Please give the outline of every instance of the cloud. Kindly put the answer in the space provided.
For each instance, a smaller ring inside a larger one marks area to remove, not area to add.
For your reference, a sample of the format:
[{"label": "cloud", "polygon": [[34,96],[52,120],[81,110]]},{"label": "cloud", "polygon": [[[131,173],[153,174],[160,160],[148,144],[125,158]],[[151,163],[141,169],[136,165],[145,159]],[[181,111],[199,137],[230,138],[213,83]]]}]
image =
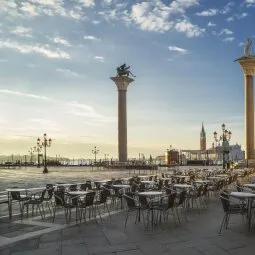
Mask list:
[{"label": "cloud", "polygon": [[170,46],[168,47],[169,51],[177,52],[181,54],[185,54],[189,52],[186,50],[186,49],[175,46]]},{"label": "cloud", "polygon": [[210,22],[206,25],[210,27],[215,27],[217,25],[215,23],[211,22]]},{"label": "cloud", "polygon": [[87,40],[96,40],[100,41],[101,39],[94,36],[88,35],[89,36],[84,36],[84,39]]},{"label": "cloud", "polygon": [[26,97],[35,99],[46,100],[54,100],[51,98],[47,97],[33,94],[25,93],[17,91],[15,91],[4,89],[0,89],[0,93],[5,94],[13,95],[22,97]]},{"label": "cloud", "polygon": [[65,39],[60,37],[53,37],[55,38],[51,38],[51,39],[54,43],[61,44],[65,46],[66,46],[70,47],[71,45],[72,44]]},{"label": "cloud", "polygon": [[219,34],[219,36],[224,35],[230,35],[234,34],[233,31],[232,31],[228,29],[222,29]]},{"label": "cloud", "polygon": [[105,60],[103,56],[95,56],[94,58],[95,60],[100,62],[104,62]]},{"label": "cloud", "polygon": [[162,32],[168,31],[173,25],[173,23],[168,21],[169,14],[170,10],[170,8],[165,5],[160,1],[156,1],[158,2],[143,2],[135,4],[132,6],[131,11],[129,18],[137,24],[141,30],[153,31]]},{"label": "cloud", "polygon": [[220,12],[216,9],[207,9],[209,10],[205,10],[201,12],[195,14],[198,16],[205,16],[203,17],[210,16],[214,16],[218,14]]},{"label": "cloud", "polygon": [[33,36],[29,33],[32,31],[32,28],[27,28],[22,26],[18,26],[14,28],[10,31],[12,33],[10,34],[14,34],[22,37],[31,37]]},{"label": "cloud", "polygon": [[246,7],[255,7],[255,0],[245,0],[244,5],[245,3]]},{"label": "cloud", "polygon": [[90,120],[96,122],[107,123],[111,123],[116,122],[116,118],[114,117],[106,117],[96,112],[93,107],[83,104],[82,104],[75,101],[74,102],[70,102],[66,103],[67,110],[65,110],[65,114],[66,113],[78,116],[85,117],[85,120],[88,121]]},{"label": "cloud", "polygon": [[202,29],[196,25],[193,25],[189,20],[185,19],[181,21],[180,21],[175,24],[175,29],[179,32],[184,33],[187,37],[191,38],[192,37],[197,37],[202,35],[205,31],[205,29]]},{"label": "cloud", "polygon": [[[56,15],[77,20],[81,20],[84,19],[84,13],[82,9],[76,6],[72,9],[65,9],[66,5],[64,4],[64,0],[30,0],[26,1],[22,0],[21,1],[11,0],[5,0],[1,2],[1,11],[12,17],[17,17],[25,19],[32,19],[39,16],[54,16]],[[95,2],[91,0],[77,0],[75,1],[83,3],[83,6],[91,6],[91,2]]]},{"label": "cloud", "polygon": [[199,5],[199,1],[197,0],[176,0],[172,2],[171,1],[170,8],[170,13],[183,13],[181,14],[185,13],[186,9],[191,7],[194,6]]},{"label": "cloud", "polygon": [[222,40],[224,42],[233,42],[235,39],[235,37],[227,37]]},{"label": "cloud", "polygon": [[228,2],[230,3],[226,4],[220,12],[222,14],[227,14],[231,12],[232,11],[232,7],[235,5],[234,2]]},{"label": "cloud", "polygon": [[64,74],[70,76],[78,76],[79,74],[70,70],[70,69],[57,68],[56,71]]},{"label": "cloud", "polygon": [[228,22],[231,22],[235,20],[236,19],[243,19],[247,17],[248,15],[249,14],[244,12],[240,14],[236,14],[226,19]]},{"label": "cloud", "polygon": [[80,4],[84,7],[91,7],[95,6],[95,0],[75,0],[76,2]]},{"label": "cloud", "polygon": [[71,58],[70,54],[66,52],[59,49],[51,49],[49,45],[37,44],[31,45],[33,44],[24,44],[9,40],[1,41],[0,42],[0,48],[6,48],[16,50],[23,54],[30,54],[35,53],[40,55],[44,57],[56,59],[71,59]]}]

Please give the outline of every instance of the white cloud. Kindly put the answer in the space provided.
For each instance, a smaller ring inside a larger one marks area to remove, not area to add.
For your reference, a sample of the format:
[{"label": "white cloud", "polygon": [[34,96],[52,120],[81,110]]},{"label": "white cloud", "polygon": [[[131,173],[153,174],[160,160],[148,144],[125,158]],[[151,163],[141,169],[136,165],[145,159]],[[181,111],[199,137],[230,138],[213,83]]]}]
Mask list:
[{"label": "white cloud", "polygon": [[95,6],[95,0],[73,0],[85,7],[91,7]]},{"label": "white cloud", "polygon": [[171,2],[170,7],[170,13],[185,13],[186,9],[191,7],[194,6],[199,5],[199,1],[197,0],[173,0],[175,1]]},{"label": "white cloud", "polygon": [[[30,19],[34,18],[38,16],[52,16],[56,15],[68,18],[79,20],[83,20],[84,13],[82,9],[80,9],[76,6],[72,9],[65,9],[64,0],[21,0],[17,1],[15,0],[1,0],[1,12],[7,13],[10,17],[18,17],[26,19]],[[87,5],[91,5],[91,0],[83,0],[83,6]]]},{"label": "white cloud", "polygon": [[245,0],[244,4],[246,4],[246,7],[255,7],[255,0]]},{"label": "white cloud", "polygon": [[94,36],[88,35],[89,36],[84,36],[84,39],[87,40],[96,40],[100,41],[101,39]]},{"label": "white cloud", "polygon": [[219,36],[224,35],[232,35],[233,33],[234,32],[228,29],[222,29],[219,34]]},{"label": "white cloud", "polygon": [[20,92],[19,91],[15,91],[4,89],[0,89],[0,93],[5,94],[13,95],[22,97],[26,97],[35,99],[46,100],[54,100],[51,98],[47,97],[33,94]]},{"label": "white cloud", "polygon": [[205,31],[205,29],[202,29],[197,26],[198,25],[193,25],[189,20],[185,19],[175,24],[175,29],[179,32],[184,33],[187,37],[191,38],[192,37],[197,37],[202,35]]},{"label": "white cloud", "polygon": [[235,40],[235,37],[227,37],[222,40],[224,42],[231,42]]},{"label": "white cloud", "polygon": [[70,69],[57,68],[56,71],[64,74],[68,76],[78,76],[79,74],[70,70]]},{"label": "white cloud", "polygon": [[198,16],[205,16],[203,17],[210,16],[214,16],[218,14],[218,10],[216,9],[207,9],[209,10],[205,10],[201,12],[195,14]]},{"label": "white cloud", "polygon": [[230,18],[229,16],[226,20],[227,22],[231,22],[234,21],[234,17],[232,15]]},{"label": "white cloud", "polygon": [[31,45],[33,44],[24,44],[9,40],[4,40],[6,41],[0,41],[0,48],[6,48],[16,50],[23,54],[27,54],[36,53],[40,55],[48,58],[63,59],[69,59],[71,58],[70,54],[66,52],[59,49],[51,49],[49,45],[37,44]]},{"label": "white cloud", "polygon": [[228,2],[230,3],[226,4],[220,12],[222,13],[220,14],[227,14],[231,12],[232,11],[232,7],[235,5],[234,2]]},{"label": "white cloud", "polygon": [[183,54],[189,53],[188,52],[186,49],[175,46],[170,46],[167,48],[171,51],[177,52]]},{"label": "white cloud", "polygon": [[50,38],[53,42],[59,44],[70,47],[71,46],[70,42],[69,42],[65,39],[60,37],[56,37],[54,38]]},{"label": "white cloud", "polygon": [[94,58],[95,60],[100,62],[104,62],[105,60],[103,56],[95,56]]},{"label": "white cloud", "polygon": [[138,24],[141,30],[155,31],[160,32],[164,32],[170,30],[170,28],[172,28],[173,23],[168,21],[169,13],[170,9],[160,1],[156,1],[158,2],[145,2],[134,4],[132,7],[131,12],[129,17],[137,24]]},{"label": "white cloud", "polygon": [[10,34],[14,34],[22,37],[30,37],[32,36],[30,32],[32,31],[32,28],[27,28],[22,26],[18,26],[14,28],[10,31],[12,33]]},{"label": "white cloud", "polygon": [[215,27],[217,25],[215,23],[211,22],[210,21],[207,25],[210,27]]},{"label": "white cloud", "polygon": [[228,22],[231,22],[235,20],[236,19],[243,19],[247,17],[248,15],[249,14],[244,12],[240,14],[236,14],[226,19]]},{"label": "white cloud", "polygon": [[66,103],[67,109],[65,112],[66,113],[78,116],[85,117],[86,121],[88,121],[90,120],[95,122],[108,123],[116,122],[116,118],[112,117],[106,117],[96,112],[93,107],[83,104],[82,104],[75,101],[74,102],[70,102]]}]

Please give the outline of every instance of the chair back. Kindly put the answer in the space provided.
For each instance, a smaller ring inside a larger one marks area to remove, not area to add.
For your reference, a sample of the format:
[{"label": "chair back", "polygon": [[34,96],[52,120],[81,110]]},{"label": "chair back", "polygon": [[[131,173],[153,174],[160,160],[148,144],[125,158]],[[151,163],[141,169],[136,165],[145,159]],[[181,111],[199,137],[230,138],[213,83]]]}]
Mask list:
[{"label": "chair back", "polygon": [[54,191],[54,195],[55,201],[56,206],[65,206],[66,202],[65,201],[65,195],[64,191],[58,190],[56,191]]},{"label": "chair back", "polygon": [[84,183],[80,185],[80,190],[85,191],[86,191],[88,187],[87,183]]},{"label": "chair back", "polygon": [[220,197],[222,205],[224,212],[228,212],[230,206],[229,195],[226,191],[224,191],[220,193]]},{"label": "chair back", "polygon": [[127,205],[129,209],[133,209],[136,208],[136,205],[133,194],[129,193],[127,193],[122,196],[126,199]]},{"label": "chair back", "polygon": [[91,192],[87,193],[84,199],[85,205],[88,206],[92,206],[93,205],[96,192]]},{"label": "chair back", "polygon": [[173,193],[169,195],[168,196],[168,200],[167,209],[173,208],[175,201],[175,199],[177,195],[177,193]]},{"label": "chair back", "polygon": [[146,196],[140,195],[138,196],[139,200],[139,201],[142,207],[147,208],[149,207],[149,204]]},{"label": "chair back", "polygon": [[20,192],[18,191],[13,191],[12,190],[11,195],[12,200],[20,200],[21,199]]},{"label": "chair back", "polygon": [[69,191],[77,191],[77,184],[74,184],[72,185],[69,186]]},{"label": "chair back", "polygon": [[208,184],[206,184],[203,186],[202,195],[203,196],[205,196],[207,194],[208,188]]},{"label": "chair back", "polygon": [[182,205],[185,201],[186,197],[186,191],[185,190],[181,192],[180,191],[179,202],[178,200],[178,205]]},{"label": "chair back", "polygon": [[108,194],[107,190],[101,190],[99,196],[99,203],[101,204],[106,203],[108,195]]}]

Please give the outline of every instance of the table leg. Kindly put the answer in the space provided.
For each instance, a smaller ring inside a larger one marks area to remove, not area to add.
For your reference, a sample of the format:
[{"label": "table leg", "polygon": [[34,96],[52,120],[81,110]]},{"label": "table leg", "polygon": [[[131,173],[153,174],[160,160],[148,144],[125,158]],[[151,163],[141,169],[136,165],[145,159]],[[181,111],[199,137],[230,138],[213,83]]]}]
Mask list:
[{"label": "table leg", "polygon": [[12,217],[12,202],[10,192],[8,192],[8,205],[9,215],[9,219],[13,218]]}]

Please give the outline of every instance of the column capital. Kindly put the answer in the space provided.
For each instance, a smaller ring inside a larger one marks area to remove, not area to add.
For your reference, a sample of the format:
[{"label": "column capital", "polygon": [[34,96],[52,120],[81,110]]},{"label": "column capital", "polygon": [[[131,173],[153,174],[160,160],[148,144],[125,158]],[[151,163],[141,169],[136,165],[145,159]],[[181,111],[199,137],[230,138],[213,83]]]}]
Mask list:
[{"label": "column capital", "polygon": [[114,81],[118,89],[118,90],[122,90],[127,91],[127,88],[129,85],[131,83],[135,80],[127,76],[117,76],[115,77],[111,77],[110,79]]},{"label": "column capital", "polygon": [[250,56],[248,57],[243,57],[236,60],[241,66],[243,70],[245,76],[254,76],[255,72],[255,56]]}]

